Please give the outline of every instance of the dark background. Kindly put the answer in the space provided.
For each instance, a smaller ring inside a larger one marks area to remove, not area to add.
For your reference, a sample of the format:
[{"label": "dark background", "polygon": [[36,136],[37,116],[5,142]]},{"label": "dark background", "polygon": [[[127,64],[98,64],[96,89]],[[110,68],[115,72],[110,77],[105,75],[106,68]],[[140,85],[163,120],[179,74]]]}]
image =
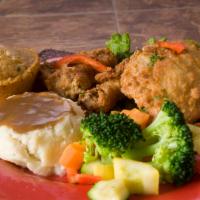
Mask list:
[{"label": "dark background", "polygon": [[200,0],[112,0],[0,0],[0,44],[17,46],[32,47],[38,50],[45,48],[51,48],[64,49],[74,51],[104,46],[105,40],[114,32],[130,32],[133,42],[133,48],[140,46],[151,36],[166,36],[170,39],[189,38],[200,40]]}]

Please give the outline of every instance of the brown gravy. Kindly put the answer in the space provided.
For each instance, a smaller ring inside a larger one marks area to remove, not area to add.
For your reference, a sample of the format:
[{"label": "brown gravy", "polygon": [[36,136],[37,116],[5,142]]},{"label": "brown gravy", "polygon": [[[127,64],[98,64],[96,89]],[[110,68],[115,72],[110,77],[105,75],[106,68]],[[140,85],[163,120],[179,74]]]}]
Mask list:
[{"label": "brown gravy", "polygon": [[65,116],[68,111],[73,111],[71,105],[60,97],[55,94],[46,92],[40,93],[25,93],[22,95],[16,95],[6,99],[0,102],[0,126],[5,125],[13,129],[19,133],[24,133],[28,131],[38,129],[50,124],[54,124]]}]

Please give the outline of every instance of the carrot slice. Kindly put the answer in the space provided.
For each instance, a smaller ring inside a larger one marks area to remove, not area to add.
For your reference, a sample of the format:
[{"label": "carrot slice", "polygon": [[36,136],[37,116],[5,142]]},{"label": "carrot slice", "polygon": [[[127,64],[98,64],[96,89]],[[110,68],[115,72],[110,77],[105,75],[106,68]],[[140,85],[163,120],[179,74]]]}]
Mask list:
[{"label": "carrot slice", "polygon": [[179,54],[183,52],[186,48],[184,44],[180,42],[171,42],[165,41],[161,41],[159,42],[158,43],[160,47],[161,47],[170,49],[174,51]]},{"label": "carrot slice", "polygon": [[78,173],[74,175],[72,174],[68,174],[67,179],[69,183],[77,184],[88,185],[97,183],[97,182],[102,180],[102,178],[101,177],[87,174],[78,174]]},{"label": "carrot slice", "polygon": [[94,184],[102,180],[102,178],[98,176],[91,175],[85,174],[77,174],[76,177],[77,183],[80,184]]},{"label": "carrot slice", "polygon": [[149,114],[145,112],[143,112],[136,108],[135,108],[131,110],[122,110],[121,112],[124,114],[128,116],[132,119],[138,124],[142,127],[140,128],[144,128],[149,124],[150,120],[151,119]]},{"label": "carrot slice", "polygon": [[75,55],[69,55],[62,58],[61,60],[57,61],[56,66],[58,66],[58,67],[64,64],[75,63],[83,63],[90,66],[94,69],[99,72],[103,72],[106,71],[111,70],[111,68],[107,66],[106,66],[99,62],[85,55],[77,54],[73,54]]},{"label": "carrot slice", "polygon": [[83,162],[83,158],[84,150],[85,150],[84,146],[79,143],[72,143],[67,146],[63,152],[59,160],[59,163],[67,169],[72,169],[70,170],[78,171],[80,168]]}]

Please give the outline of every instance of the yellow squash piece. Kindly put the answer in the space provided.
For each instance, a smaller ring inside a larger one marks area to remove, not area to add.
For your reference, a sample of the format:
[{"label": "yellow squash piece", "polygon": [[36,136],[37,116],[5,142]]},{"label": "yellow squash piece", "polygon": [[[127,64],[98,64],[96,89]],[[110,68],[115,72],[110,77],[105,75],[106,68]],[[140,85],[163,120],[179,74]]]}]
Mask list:
[{"label": "yellow squash piece", "polygon": [[112,180],[101,181],[95,184],[92,188],[88,193],[88,196],[90,200],[127,200],[127,199],[129,196],[129,192],[126,186],[124,181],[122,180],[114,180],[116,179]]},{"label": "yellow squash piece", "polygon": [[114,177],[114,172],[113,165],[112,163],[108,164],[105,164],[100,161],[94,161],[92,162],[83,164],[82,168],[81,169],[81,173],[89,174],[102,177],[102,179],[106,180],[113,179]]},{"label": "yellow squash piece", "polygon": [[114,158],[113,162],[114,166],[114,173],[115,179],[119,179],[124,180],[131,194],[158,194],[159,192],[159,172],[153,167],[149,164],[142,162],[135,161],[131,160],[118,158]]},{"label": "yellow squash piece", "polygon": [[104,164],[100,163],[94,167],[94,174],[95,176],[99,176],[106,180],[113,179],[114,177],[114,173],[113,164]]}]

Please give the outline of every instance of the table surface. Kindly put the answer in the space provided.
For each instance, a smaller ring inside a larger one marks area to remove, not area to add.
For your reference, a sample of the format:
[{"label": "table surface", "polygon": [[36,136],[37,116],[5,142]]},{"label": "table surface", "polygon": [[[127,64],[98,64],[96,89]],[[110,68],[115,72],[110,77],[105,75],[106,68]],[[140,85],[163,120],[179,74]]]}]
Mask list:
[{"label": "table surface", "polygon": [[198,40],[200,39],[200,0],[111,0],[24,0],[0,0],[0,44],[16,46],[31,47],[39,50],[47,48],[65,49],[71,51],[77,51],[85,49],[90,49],[98,47],[103,47],[106,39],[114,32],[130,32],[133,43],[132,48],[140,47],[150,36],[158,36],[156,37],[166,36],[170,39],[191,38]]}]

